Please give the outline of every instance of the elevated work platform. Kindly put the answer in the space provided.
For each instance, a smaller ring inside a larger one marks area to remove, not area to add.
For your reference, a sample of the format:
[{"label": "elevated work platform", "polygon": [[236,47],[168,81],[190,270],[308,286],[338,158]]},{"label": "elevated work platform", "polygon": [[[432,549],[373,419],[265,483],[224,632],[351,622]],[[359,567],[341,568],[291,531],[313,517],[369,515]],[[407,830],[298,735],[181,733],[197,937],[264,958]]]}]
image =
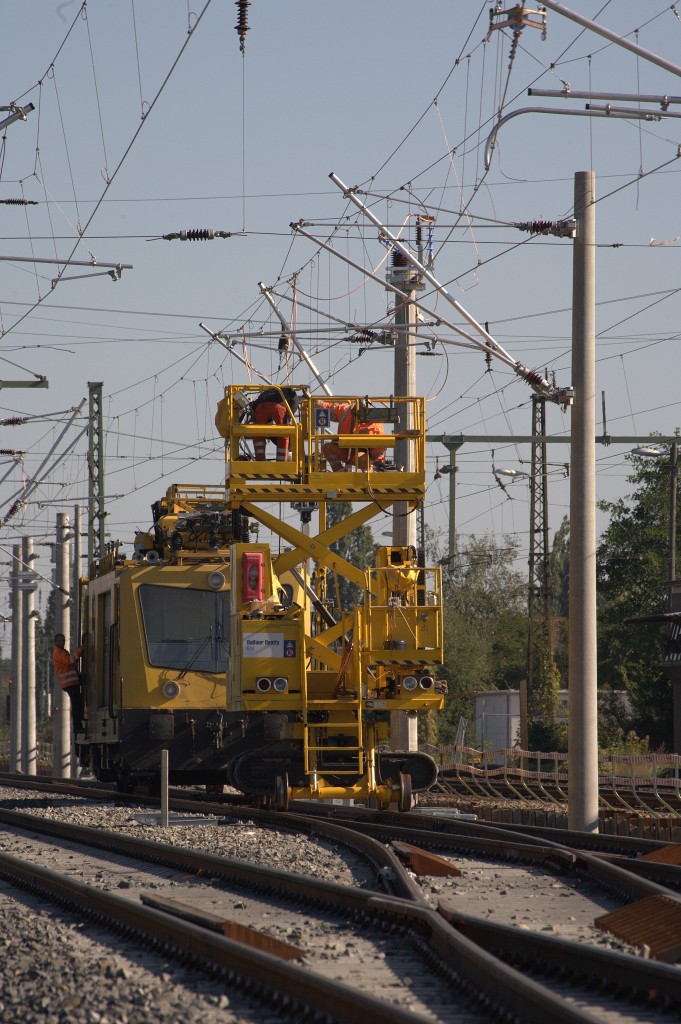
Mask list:
[{"label": "elevated work platform", "polygon": [[[290,404],[282,395],[288,423],[255,423],[254,404],[260,396],[273,390],[266,386],[231,386],[226,389],[224,403],[226,454],[226,481],[230,506],[235,508],[246,502],[317,502],[338,501],[391,503],[398,500],[415,504],[423,500],[425,493],[425,400],[421,397],[370,397],[344,396],[330,400],[324,396],[310,396],[301,388],[281,389],[305,396]],[[400,455],[410,471],[396,464],[396,448],[399,444]],[[266,458],[256,458],[264,449]]]},{"label": "elevated work platform", "polygon": [[[428,568],[413,545],[378,547],[374,569],[354,564],[337,552],[338,542],[397,503],[414,511],[425,499],[425,401],[422,397],[312,396],[306,389],[289,386],[231,385],[220,404],[215,422],[226,443],[225,505],[235,532],[248,539],[250,519],[258,522],[282,541],[278,554],[262,552],[266,579],[273,578],[262,600],[243,599],[243,588],[252,594],[238,567],[241,550],[246,558],[260,546],[234,543],[232,554],[232,668],[228,683],[228,711],[266,714],[272,741],[292,743],[289,757],[264,768],[240,760],[234,770],[238,785],[262,786],[262,771],[276,771],[276,803],[283,807],[290,797],[373,799],[383,807],[397,801],[402,810],[411,806],[411,786],[426,790],[437,774],[433,762],[416,751],[386,753],[379,748],[388,738],[391,711],[414,714],[442,709],[446,684],[435,675],[444,657],[440,568]],[[339,501],[351,504],[352,511],[336,522],[330,508]],[[339,578],[355,586],[343,597]],[[293,524],[289,508],[300,512],[301,525]],[[299,596],[286,604],[285,586]],[[315,513],[316,533],[309,527]]]}]

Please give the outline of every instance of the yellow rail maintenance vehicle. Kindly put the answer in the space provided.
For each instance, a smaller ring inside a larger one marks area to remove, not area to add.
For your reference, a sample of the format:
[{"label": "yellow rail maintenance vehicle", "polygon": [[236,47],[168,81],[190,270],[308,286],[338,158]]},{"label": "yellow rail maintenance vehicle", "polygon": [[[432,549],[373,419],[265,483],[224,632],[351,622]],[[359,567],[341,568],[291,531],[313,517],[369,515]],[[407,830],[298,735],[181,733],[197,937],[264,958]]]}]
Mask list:
[{"label": "yellow rail maintenance vehicle", "polygon": [[[331,402],[301,389],[229,385],[215,421],[225,439],[226,477],[223,487],[172,487],[153,508],[153,529],[136,537],[134,558],[125,560],[115,548],[99,563],[87,585],[84,606],[87,730],[76,737],[81,761],[103,779],[114,779],[122,789],[159,782],[161,750],[168,749],[171,783],[230,784],[256,799],[285,809],[291,798],[354,799],[385,807],[395,803],[404,811],[412,806],[412,793],[430,788],[438,771],[430,756],[415,750],[387,749],[392,714],[442,709],[446,685],[436,677],[442,658],[441,570],[422,565],[413,546],[380,546],[374,567],[363,571],[331,550],[334,543],[399,500],[408,511],[417,507],[425,494],[425,420],[423,398],[338,398]],[[339,576],[355,583],[363,597],[354,608],[342,608],[330,598]],[[343,521],[327,526],[327,505],[335,501],[353,502],[353,512]],[[278,546],[251,542],[256,522],[279,538]],[[300,529],[285,517],[291,507],[301,513]],[[401,444],[400,454],[409,470],[395,466],[395,447]],[[332,417],[338,418],[340,433],[329,434]],[[318,515],[318,531],[310,536],[312,514]],[[268,442],[276,447],[276,458],[266,458]]]}]

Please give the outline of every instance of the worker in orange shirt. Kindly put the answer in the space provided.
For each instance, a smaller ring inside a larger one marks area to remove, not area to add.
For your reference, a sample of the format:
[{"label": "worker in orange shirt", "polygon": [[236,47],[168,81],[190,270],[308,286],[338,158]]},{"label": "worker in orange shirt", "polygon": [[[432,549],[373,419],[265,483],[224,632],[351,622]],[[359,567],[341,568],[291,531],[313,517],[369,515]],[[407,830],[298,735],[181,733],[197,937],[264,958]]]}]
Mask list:
[{"label": "worker in orange shirt", "polygon": [[[293,388],[283,388],[275,387],[263,391],[251,405],[252,420],[255,425],[266,425],[272,423],[278,426],[284,426],[293,422],[291,414],[295,416],[299,403],[298,396]],[[285,435],[279,435],[273,439],[276,444],[276,461],[289,461],[289,437]],[[253,442],[256,461],[265,461],[267,437],[256,437]]]},{"label": "worker in orange shirt", "polygon": [[59,633],[54,636],[53,661],[55,673],[55,678],[63,693],[69,694],[74,735],[83,731],[83,699],[81,683],[77,669],[77,662],[83,652],[83,647],[78,647],[72,654],[65,648],[65,636]]},{"label": "worker in orange shirt", "polygon": [[[322,447],[323,453],[333,471],[342,471],[347,463],[362,470],[384,468],[386,449],[374,447],[364,448],[342,448],[337,441],[328,441]],[[330,411],[331,420],[339,423],[338,430],[339,435],[347,434],[384,435],[383,423],[377,422],[361,422],[358,417],[358,411],[354,403],[343,403],[325,402],[320,406]]]}]

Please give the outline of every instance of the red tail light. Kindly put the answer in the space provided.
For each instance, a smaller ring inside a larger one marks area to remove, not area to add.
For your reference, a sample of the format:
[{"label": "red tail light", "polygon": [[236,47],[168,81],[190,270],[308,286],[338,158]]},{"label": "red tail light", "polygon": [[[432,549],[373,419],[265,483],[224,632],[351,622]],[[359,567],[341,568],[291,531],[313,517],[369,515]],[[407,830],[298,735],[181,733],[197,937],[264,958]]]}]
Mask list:
[{"label": "red tail light", "polygon": [[264,552],[245,552],[242,559],[242,598],[244,602],[264,600]]}]

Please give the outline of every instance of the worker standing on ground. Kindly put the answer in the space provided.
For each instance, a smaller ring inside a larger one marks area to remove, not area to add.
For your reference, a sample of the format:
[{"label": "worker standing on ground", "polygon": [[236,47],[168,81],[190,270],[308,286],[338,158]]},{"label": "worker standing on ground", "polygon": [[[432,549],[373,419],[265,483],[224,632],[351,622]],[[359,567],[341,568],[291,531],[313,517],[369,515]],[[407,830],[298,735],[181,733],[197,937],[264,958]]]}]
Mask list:
[{"label": "worker standing on ground", "polygon": [[[356,449],[341,447],[337,441],[328,441],[321,448],[333,472],[342,471],[348,463],[362,470],[369,468],[384,469],[386,448],[373,447]],[[338,422],[338,434],[361,434],[379,436],[385,433],[382,422],[363,422],[359,420],[358,411],[354,403],[344,403],[324,402],[321,406],[329,411],[333,422]]]},{"label": "worker standing on ground", "polygon": [[77,662],[83,652],[83,647],[78,647],[72,654],[65,648],[65,635],[58,633],[54,637],[53,660],[56,680],[63,693],[69,694],[74,735],[84,729],[83,716],[83,704],[82,687],[77,668]]},{"label": "worker standing on ground", "polygon": [[[284,426],[292,423],[298,408],[299,402],[295,389],[287,387],[282,388],[274,387],[264,390],[251,404],[251,411],[253,423],[260,426],[267,425],[272,423],[278,426]],[[276,457],[277,461],[289,461],[289,435],[279,435],[269,439],[275,443],[277,452]],[[254,438],[255,460],[264,462],[266,458],[266,443],[268,439],[263,436]]]}]

